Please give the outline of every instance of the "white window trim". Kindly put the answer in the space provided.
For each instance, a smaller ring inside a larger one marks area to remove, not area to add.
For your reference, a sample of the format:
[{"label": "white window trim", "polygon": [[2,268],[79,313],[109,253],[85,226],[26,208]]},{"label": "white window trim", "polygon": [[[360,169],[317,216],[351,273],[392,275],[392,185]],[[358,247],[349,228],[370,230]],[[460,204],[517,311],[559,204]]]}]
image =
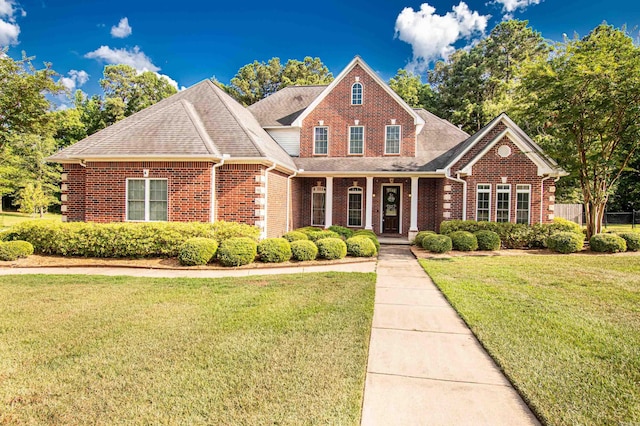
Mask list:
[{"label": "white window trim", "polygon": [[314,194],[319,193],[320,193],[324,194],[325,198],[324,208],[325,210],[325,215],[323,215],[323,223],[326,215],[326,210],[327,206],[326,199],[326,187],[322,186],[314,186],[313,188],[312,186],[311,197],[311,216],[310,220],[311,226],[322,226],[326,225],[324,223],[318,224],[320,223],[314,223]]},{"label": "white window trim", "polygon": [[[150,220],[150,181],[155,180],[161,180],[167,182],[167,221],[169,221],[169,186],[167,178],[126,178],[125,195],[125,221],[130,222],[163,222],[165,221]],[[129,195],[128,187],[129,181],[145,181],[145,187],[144,212],[145,220],[133,220],[129,219],[128,209]]]},{"label": "white window trim", "polygon": [[[402,126],[400,125],[394,124],[396,125],[386,125],[385,128],[385,155],[400,155],[401,151],[402,133]],[[390,127],[397,127],[399,128],[398,137],[398,152],[396,153],[392,152],[388,152],[387,150],[388,144],[387,146],[388,128]]]},{"label": "white window trim", "polygon": [[[531,184],[516,184],[516,197],[515,201],[516,205],[516,217],[515,219],[517,224],[518,208],[518,202],[517,195],[520,193],[524,193],[528,194],[528,205],[527,209],[528,214],[527,221],[527,225],[531,225],[531,206],[532,202],[531,191]],[[526,190],[523,188],[526,187]]]},{"label": "white window trim", "polygon": [[[329,151],[329,130],[328,126],[315,126],[313,132],[313,155],[317,155],[320,156],[324,155],[328,155]],[[327,153],[317,153],[316,150],[316,129],[320,129],[318,128],[322,128],[326,129],[327,133],[327,137],[326,144],[327,144],[326,149]]]},{"label": "white window trim", "polygon": [[[351,99],[351,105],[363,105],[364,97],[364,85],[359,81],[357,81],[352,84],[351,89],[350,95]],[[357,85],[361,86],[360,87],[360,103],[354,103],[354,87]]]},{"label": "white window trim", "polygon": [[[363,223],[362,216],[363,216],[364,198],[364,189],[359,186],[353,186],[348,188],[347,195],[347,227],[361,228]],[[349,223],[350,217],[350,202],[349,198],[352,193],[356,194],[360,194],[361,198],[360,199],[360,225],[352,225]]]},{"label": "white window trim", "polygon": [[[359,156],[363,156],[365,151],[365,126],[361,125],[357,125],[355,126],[349,126],[348,131],[349,132],[348,139],[348,155]],[[362,152],[360,153],[352,153],[351,150],[351,129],[354,128],[362,128]]]},{"label": "white window trim", "polygon": [[[512,199],[511,194],[511,184],[496,184],[496,196],[495,200],[496,214],[496,222],[498,217],[498,194],[508,194],[508,205],[507,209],[508,217],[507,223],[511,222],[511,208],[512,202],[511,204]],[[500,187],[504,187],[504,189],[499,189]]]},{"label": "white window trim", "polygon": [[[481,183],[476,185],[476,190],[475,211],[475,220],[478,221],[478,198],[479,200],[478,194],[482,192],[483,193],[484,193],[488,192],[489,196],[488,213],[488,217],[487,221],[491,222],[491,193],[492,188],[491,184],[490,184]],[[481,186],[488,186],[488,190],[484,190],[484,188],[481,192],[479,188]]]}]

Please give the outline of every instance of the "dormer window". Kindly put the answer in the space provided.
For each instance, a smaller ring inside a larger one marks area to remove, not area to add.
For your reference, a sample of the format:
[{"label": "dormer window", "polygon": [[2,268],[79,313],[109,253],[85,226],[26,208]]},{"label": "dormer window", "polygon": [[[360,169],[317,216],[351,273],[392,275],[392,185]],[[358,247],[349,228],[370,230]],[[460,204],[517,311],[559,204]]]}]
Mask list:
[{"label": "dormer window", "polygon": [[363,93],[363,87],[361,83],[357,82],[352,85],[351,96],[351,104],[354,105],[362,105]]}]

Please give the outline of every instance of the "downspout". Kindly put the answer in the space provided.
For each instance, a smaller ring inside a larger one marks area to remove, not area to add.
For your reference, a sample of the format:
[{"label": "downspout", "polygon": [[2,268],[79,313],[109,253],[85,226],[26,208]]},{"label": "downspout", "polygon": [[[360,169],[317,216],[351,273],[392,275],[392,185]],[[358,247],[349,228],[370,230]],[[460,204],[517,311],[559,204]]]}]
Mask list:
[{"label": "downspout", "polygon": [[214,164],[211,169],[211,200],[210,222],[214,223],[217,217],[216,212],[217,203],[216,196],[216,173],[215,169],[223,165],[226,159],[231,156],[228,154],[223,154],[219,163]]},{"label": "downspout", "polygon": [[552,177],[551,175],[544,177],[541,181],[541,189],[540,193],[541,197],[540,204],[540,219],[539,223],[542,224],[543,222],[544,208],[543,210],[544,204],[544,181]]},{"label": "downspout", "polygon": [[264,206],[265,214],[263,222],[263,230],[261,234],[261,239],[267,238],[267,232],[268,210],[268,182],[269,172],[276,168],[276,162],[273,162],[273,164],[265,170],[265,202]]},{"label": "downspout", "polygon": [[466,220],[467,214],[466,216],[467,204],[467,181],[463,179],[460,178],[460,172],[457,172],[455,178],[449,175],[449,171],[448,169],[446,178],[452,180],[456,182],[462,183],[463,187],[463,193],[462,216],[462,220]]},{"label": "downspout", "polygon": [[302,169],[300,169],[295,171],[292,175],[288,176],[287,181],[287,193],[286,226],[286,232],[289,232],[290,228],[290,213],[291,191],[291,179],[295,177],[300,172],[305,171]]}]

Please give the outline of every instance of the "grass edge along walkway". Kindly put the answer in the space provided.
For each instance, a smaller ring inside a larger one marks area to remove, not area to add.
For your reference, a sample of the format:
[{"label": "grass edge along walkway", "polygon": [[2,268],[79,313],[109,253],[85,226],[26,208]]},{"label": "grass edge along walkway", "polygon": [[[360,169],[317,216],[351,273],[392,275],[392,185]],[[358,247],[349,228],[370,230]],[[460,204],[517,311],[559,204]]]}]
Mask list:
[{"label": "grass edge along walkway", "polygon": [[541,420],[549,425],[594,424],[638,424],[640,416],[640,257],[620,256],[542,256],[470,257],[441,260],[419,260],[423,267]]}]

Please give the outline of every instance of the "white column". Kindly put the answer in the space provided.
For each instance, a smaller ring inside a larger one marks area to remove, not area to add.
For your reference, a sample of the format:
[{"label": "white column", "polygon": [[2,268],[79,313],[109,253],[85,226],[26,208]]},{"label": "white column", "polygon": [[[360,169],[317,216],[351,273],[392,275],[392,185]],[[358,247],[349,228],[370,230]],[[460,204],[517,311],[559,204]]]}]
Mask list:
[{"label": "white column", "polygon": [[366,177],[366,201],[365,224],[365,229],[369,230],[373,230],[372,223],[373,196],[373,177]]},{"label": "white column", "polygon": [[410,226],[409,230],[410,238],[412,233],[418,233],[418,189],[419,177],[411,177],[411,205]]},{"label": "white column", "polygon": [[332,224],[333,199],[333,177],[326,177],[326,193],[325,202],[326,200],[325,209],[325,228],[329,228]]}]

